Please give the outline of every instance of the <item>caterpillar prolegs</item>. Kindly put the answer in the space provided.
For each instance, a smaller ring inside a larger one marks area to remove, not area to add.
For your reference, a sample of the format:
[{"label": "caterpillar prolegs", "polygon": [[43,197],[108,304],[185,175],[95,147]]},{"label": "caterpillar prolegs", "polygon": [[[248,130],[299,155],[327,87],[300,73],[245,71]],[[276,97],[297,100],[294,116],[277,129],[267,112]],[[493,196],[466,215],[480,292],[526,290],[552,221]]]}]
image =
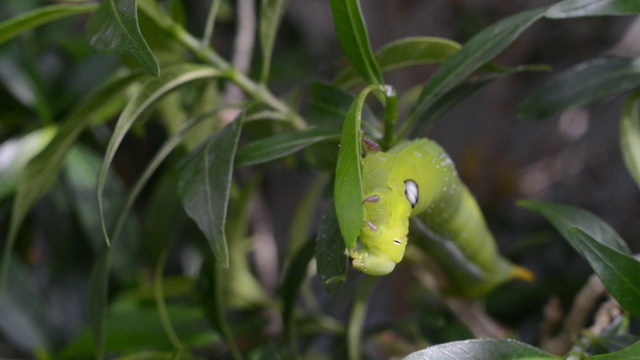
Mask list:
[{"label": "caterpillar prolegs", "polygon": [[[365,218],[360,235],[360,246],[351,252],[352,266],[368,274],[380,276],[390,273],[404,256],[409,230],[409,218],[416,217],[434,233],[449,240],[465,258],[479,268],[481,275],[476,277],[464,292],[469,296],[481,295],[502,282],[515,278],[532,280],[533,276],[528,270],[512,264],[499,254],[493,237],[475,200],[465,185],[460,181],[452,161],[439,145],[427,138],[402,143],[385,152],[365,143],[369,148],[363,160],[363,182],[365,197],[363,201]],[[448,269],[444,266],[447,272],[460,272],[460,269]]]}]

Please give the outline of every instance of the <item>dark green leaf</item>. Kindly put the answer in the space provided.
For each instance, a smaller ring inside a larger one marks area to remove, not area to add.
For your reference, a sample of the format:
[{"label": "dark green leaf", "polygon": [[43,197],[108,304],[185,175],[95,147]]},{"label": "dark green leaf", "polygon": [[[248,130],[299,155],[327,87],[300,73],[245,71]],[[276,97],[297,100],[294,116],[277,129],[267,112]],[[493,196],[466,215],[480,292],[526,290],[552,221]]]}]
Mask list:
[{"label": "dark green leaf", "polygon": [[403,126],[401,134],[410,127],[414,125],[419,128],[423,128],[420,118],[437,100],[463,80],[498,54],[511,43],[526,29],[544,15],[547,7],[543,7],[513,15],[483,30],[463,45],[462,49],[450,57],[433,75],[425,85],[416,105]]},{"label": "dark green leaf", "polygon": [[108,294],[109,272],[111,257],[112,247],[103,246],[103,250],[99,255],[97,260],[95,261],[91,276],[90,285],[90,311],[91,329],[95,343],[94,352],[96,359],[101,360],[105,358],[106,329],[108,308]]},{"label": "dark green leaf", "polygon": [[182,164],[178,192],[186,212],[196,223],[205,236],[216,258],[224,268],[229,266],[229,255],[225,232],[226,217],[234,159],[241,129],[242,115],[235,120],[213,136],[186,158]]},{"label": "dark green leaf", "polygon": [[283,300],[282,311],[282,317],[286,333],[291,346],[295,348],[298,344],[295,340],[296,332],[293,323],[296,301],[300,292],[300,288],[307,275],[308,266],[314,255],[315,245],[314,241],[307,241],[301,249],[294,255],[293,259],[284,276],[279,291]]},{"label": "dark green leaf", "polygon": [[638,186],[640,186],[640,92],[638,92],[628,99],[624,108],[620,124],[620,143],[623,156],[626,167]]},{"label": "dark green leaf", "polygon": [[104,0],[100,5],[97,11],[91,18],[87,26],[87,30],[90,41],[95,50],[101,53],[116,53],[127,54],[133,57],[149,72],[155,76],[159,76],[159,66],[157,61],[149,46],[141,34],[138,22],[137,13],[136,0]]},{"label": "dark green leaf", "polygon": [[338,38],[343,51],[352,65],[369,84],[384,84],[381,71],[376,62],[370,45],[367,31],[363,19],[360,5],[358,0],[330,0],[330,3],[335,27]]},{"label": "dark green leaf", "polygon": [[128,131],[136,120],[149,108],[165,95],[184,85],[195,81],[212,78],[219,75],[217,70],[209,66],[189,64],[180,64],[166,70],[160,78],[154,79],[146,83],[143,87],[127,104],[119,118],[109,142],[101,169],[98,181],[97,195],[103,230],[107,243],[109,243],[109,238],[103,214],[103,190],[110,165],[121,142]]},{"label": "dark green leaf", "polygon": [[518,114],[521,118],[540,119],[558,113],[566,109],[633,89],[640,86],[640,58],[605,57],[588,61],[575,66],[557,77],[527,98],[519,105]]},{"label": "dark green leaf", "polygon": [[[410,37],[394,41],[383,46],[375,53],[375,58],[382,72],[386,72],[418,65],[435,64],[443,63],[453,54],[459,50],[461,46],[457,43],[448,39],[433,37]],[[350,67],[339,74],[335,81],[336,84],[343,87],[349,87],[355,85],[360,77],[354,68]]]},{"label": "dark green leaf", "polygon": [[527,200],[517,202],[519,205],[530,210],[537,212],[545,217],[568,242],[579,252],[581,251],[571,240],[568,232],[570,227],[575,226],[580,228],[594,238],[601,242],[605,245],[625,254],[629,254],[630,250],[622,238],[604,221],[592,213],[583,209],[559,204]]},{"label": "dark green leaf", "polygon": [[260,10],[260,21],[259,28],[260,42],[262,47],[263,55],[261,82],[266,84],[268,77],[271,63],[272,53],[277,31],[279,25],[286,8],[288,0],[262,0]]},{"label": "dark green leaf", "polygon": [[380,88],[372,84],[362,91],[351,106],[344,122],[340,147],[336,168],[334,195],[335,206],[338,221],[343,238],[348,249],[353,249],[356,244],[356,240],[360,233],[364,218],[364,211],[362,203],[364,196],[362,180],[361,120],[361,115],[365,99],[369,92]]},{"label": "dark green leaf", "polygon": [[94,11],[97,7],[97,4],[59,4],[40,7],[24,14],[12,18],[0,23],[0,45],[23,32],[57,19],[82,13]]},{"label": "dark green leaf", "polygon": [[72,112],[70,116],[63,121],[57,133],[45,149],[29,162],[24,171],[24,175],[18,186],[16,197],[13,202],[11,220],[3,258],[2,279],[6,278],[6,273],[14,243],[20,227],[25,217],[31,208],[48,190],[56,178],[66,154],[81,132],[91,123],[104,120],[104,110],[112,108],[114,102],[118,102],[125,97],[125,89],[140,78],[140,73],[119,74],[108,81],[96,91],[78,105]]},{"label": "dark green leaf", "polygon": [[327,129],[310,129],[297,132],[287,133],[270,137],[253,142],[240,148],[236,156],[235,163],[236,167],[246,166],[258,164],[281,158],[294,153],[312,144],[324,141],[333,140],[339,140],[340,134],[333,130]]},{"label": "dark green leaf", "polygon": [[592,356],[588,358],[591,360],[636,360],[640,359],[640,342],[636,342],[636,343],[629,347],[625,349],[612,353],[600,355]]},{"label": "dark green leaf", "polygon": [[458,341],[437,345],[415,352],[404,358],[404,360],[457,360],[461,359],[470,360],[529,360],[556,359],[560,360],[561,358],[547,353],[532,346],[510,339],[476,339],[470,340]]},{"label": "dark green leaf", "polygon": [[550,7],[544,16],[557,19],[575,17],[594,16],[617,15],[627,15],[640,13],[640,3],[636,0],[565,0]]},{"label": "dark green leaf", "polygon": [[624,308],[637,317],[640,317],[640,262],[627,254],[616,250],[606,245],[602,239],[595,238],[590,235],[581,228],[576,226],[568,228],[568,233],[573,245],[578,247],[580,252],[588,261],[594,271],[602,281],[609,292]]},{"label": "dark green leaf", "polygon": [[316,252],[317,274],[325,291],[330,294],[335,294],[341,289],[346,279],[347,267],[347,258],[345,255],[345,243],[343,242],[338,224],[334,204],[330,203],[322,219],[318,229],[316,241]]}]

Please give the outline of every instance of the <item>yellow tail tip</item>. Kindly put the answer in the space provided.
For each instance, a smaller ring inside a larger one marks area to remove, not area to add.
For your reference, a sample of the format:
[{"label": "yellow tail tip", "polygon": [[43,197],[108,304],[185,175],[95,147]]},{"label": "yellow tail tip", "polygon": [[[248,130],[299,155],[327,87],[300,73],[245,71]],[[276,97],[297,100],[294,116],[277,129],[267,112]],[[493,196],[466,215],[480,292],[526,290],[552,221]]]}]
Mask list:
[{"label": "yellow tail tip", "polygon": [[511,271],[512,275],[513,278],[522,280],[528,282],[533,282],[535,279],[535,275],[529,270],[523,267],[515,265],[516,266],[513,266]]}]

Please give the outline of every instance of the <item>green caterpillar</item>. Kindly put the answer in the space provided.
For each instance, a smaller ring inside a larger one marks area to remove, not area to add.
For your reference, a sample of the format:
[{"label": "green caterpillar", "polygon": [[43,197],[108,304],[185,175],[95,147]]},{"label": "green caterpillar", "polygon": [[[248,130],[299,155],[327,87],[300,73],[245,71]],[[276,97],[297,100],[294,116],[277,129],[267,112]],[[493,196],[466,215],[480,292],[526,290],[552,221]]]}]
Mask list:
[{"label": "green caterpillar", "polygon": [[[363,183],[365,197],[363,201],[365,218],[359,238],[361,245],[351,251],[352,266],[368,274],[379,276],[389,274],[404,256],[409,230],[409,219],[415,216],[433,233],[450,241],[461,255],[477,267],[474,281],[470,284],[464,284],[465,288],[461,292],[468,296],[479,296],[501,283],[513,278],[532,280],[534,276],[527,270],[512,264],[498,253],[494,239],[475,200],[465,185],[460,181],[452,161],[439,145],[426,138],[402,143],[385,152],[379,151],[377,144],[365,140],[365,146],[368,150],[363,160]],[[465,269],[449,268],[443,266],[454,282],[465,279]]]}]

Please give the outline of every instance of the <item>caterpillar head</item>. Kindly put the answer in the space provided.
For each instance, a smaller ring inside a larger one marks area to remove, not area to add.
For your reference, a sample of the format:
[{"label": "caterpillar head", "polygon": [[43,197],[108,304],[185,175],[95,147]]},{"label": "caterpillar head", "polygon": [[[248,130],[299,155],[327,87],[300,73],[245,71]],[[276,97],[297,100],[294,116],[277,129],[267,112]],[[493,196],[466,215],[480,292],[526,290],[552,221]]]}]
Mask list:
[{"label": "caterpillar head", "polygon": [[365,218],[360,237],[360,247],[351,253],[353,267],[368,274],[378,276],[385,275],[391,272],[403,257],[407,242],[409,219],[411,211],[411,203],[407,199],[403,185],[402,187],[391,187],[379,189],[364,199]]}]

